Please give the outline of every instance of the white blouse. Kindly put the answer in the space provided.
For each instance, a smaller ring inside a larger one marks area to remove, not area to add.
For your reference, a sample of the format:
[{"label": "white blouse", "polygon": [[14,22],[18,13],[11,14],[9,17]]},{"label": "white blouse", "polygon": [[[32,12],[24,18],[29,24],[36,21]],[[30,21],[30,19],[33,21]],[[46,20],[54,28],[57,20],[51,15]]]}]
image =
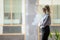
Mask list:
[{"label": "white blouse", "polygon": [[44,28],[46,26],[51,24],[51,22],[50,15],[48,14],[44,14],[43,16],[39,14],[37,14],[34,19],[32,23],[32,25],[36,25],[40,27],[40,28]]}]

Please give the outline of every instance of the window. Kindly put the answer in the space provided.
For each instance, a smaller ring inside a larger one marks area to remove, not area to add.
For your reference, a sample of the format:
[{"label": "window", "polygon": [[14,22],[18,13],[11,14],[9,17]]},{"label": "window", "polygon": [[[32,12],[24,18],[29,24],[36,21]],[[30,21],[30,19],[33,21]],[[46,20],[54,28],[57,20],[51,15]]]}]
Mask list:
[{"label": "window", "polygon": [[[25,0],[0,0],[0,39],[3,40],[25,40],[25,19],[24,21],[25,18]],[[24,12],[22,12],[23,9]],[[24,7],[22,7],[23,5]],[[23,14],[24,14],[24,15],[23,16]],[[23,19],[23,20],[22,21],[22,19]]]},{"label": "window", "polygon": [[[23,33],[21,32],[22,28],[22,0],[4,0],[4,22],[3,29],[3,33]],[[10,26],[11,25],[13,26]],[[15,25],[16,25],[16,26],[15,27]],[[19,26],[18,27],[18,25],[19,25]]]},{"label": "window", "polygon": [[[25,0],[3,0],[1,1],[0,2],[0,7],[1,5],[0,11],[1,9],[0,16],[0,35],[25,35],[25,19],[24,21],[25,18]],[[23,5],[24,7],[22,7]],[[23,9],[23,13],[22,11]],[[22,19],[23,19],[23,20],[22,21]]]}]

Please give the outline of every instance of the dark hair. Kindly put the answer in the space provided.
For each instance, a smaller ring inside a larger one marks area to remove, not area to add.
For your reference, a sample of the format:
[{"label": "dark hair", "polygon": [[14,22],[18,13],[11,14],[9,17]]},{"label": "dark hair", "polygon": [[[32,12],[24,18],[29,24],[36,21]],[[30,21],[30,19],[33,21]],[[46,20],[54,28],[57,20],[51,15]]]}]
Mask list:
[{"label": "dark hair", "polygon": [[49,5],[46,5],[45,7],[47,12],[51,13],[50,12],[50,8]]}]

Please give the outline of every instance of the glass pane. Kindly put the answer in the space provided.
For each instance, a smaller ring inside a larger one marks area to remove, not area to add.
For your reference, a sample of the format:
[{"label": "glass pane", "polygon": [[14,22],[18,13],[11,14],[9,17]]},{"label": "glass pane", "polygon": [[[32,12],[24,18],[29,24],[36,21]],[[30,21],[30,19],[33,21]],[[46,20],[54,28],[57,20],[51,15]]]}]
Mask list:
[{"label": "glass pane", "polygon": [[4,0],[4,24],[11,24],[11,22],[10,19],[11,21],[10,15],[11,17],[10,12],[10,0]]},{"label": "glass pane", "polygon": [[51,28],[50,26],[50,31],[54,33],[55,31],[55,30],[59,32],[60,32],[60,26],[52,26]]},{"label": "glass pane", "polygon": [[13,22],[11,23],[16,24],[21,24],[22,22],[22,0],[12,0],[13,4],[12,2],[13,8],[13,9],[12,13],[13,11],[12,16],[13,20],[12,18]]},{"label": "glass pane", "polygon": [[[55,31],[55,30],[59,32],[60,32],[60,26],[51,26],[50,28],[50,32],[54,33]],[[40,34],[41,33],[41,29],[39,29]]]},{"label": "glass pane", "polygon": [[53,5],[53,17],[52,21],[53,19],[52,23],[56,24],[60,24],[60,5]]},{"label": "glass pane", "polygon": [[57,13],[58,15],[57,11],[58,13],[57,7],[58,9],[57,5],[53,5],[53,19],[57,19]]},{"label": "glass pane", "polygon": [[60,20],[60,5],[58,5],[58,17]]},{"label": "glass pane", "polygon": [[21,27],[19,26],[3,26],[3,33],[21,33]]}]

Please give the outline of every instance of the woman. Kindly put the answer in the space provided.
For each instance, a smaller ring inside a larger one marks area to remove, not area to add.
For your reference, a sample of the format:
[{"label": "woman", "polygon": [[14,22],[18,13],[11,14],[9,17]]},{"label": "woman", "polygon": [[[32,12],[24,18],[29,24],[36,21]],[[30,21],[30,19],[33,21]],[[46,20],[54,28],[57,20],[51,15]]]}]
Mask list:
[{"label": "woman", "polygon": [[45,15],[44,16],[42,19],[42,22],[40,24],[40,28],[42,28],[42,40],[48,40],[48,37],[50,32],[50,28],[49,27],[51,23],[50,13],[50,9],[49,5],[46,5],[44,9],[43,7],[43,11]]},{"label": "woman", "polygon": [[50,14],[50,9],[49,5],[47,5],[43,8],[43,11],[44,15],[43,16],[40,20],[41,15],[40,17],[40,14],[37,14],[35,18],[33,23],[32,24],[32,25],[36,25],[40,26],[40,28],[42,31],[42,40],[48,40],[48,37],[50,32],[50,28],[49,27],[51,23]]}]

